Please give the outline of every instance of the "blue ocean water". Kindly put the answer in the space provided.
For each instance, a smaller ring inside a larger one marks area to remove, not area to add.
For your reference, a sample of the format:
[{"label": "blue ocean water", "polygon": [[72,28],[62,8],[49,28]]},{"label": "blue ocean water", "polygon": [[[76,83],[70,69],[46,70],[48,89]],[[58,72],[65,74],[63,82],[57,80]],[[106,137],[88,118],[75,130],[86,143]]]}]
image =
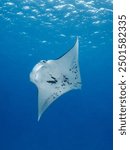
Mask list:
[{"label": "blue ocean water", "polygon": [[[112,63],[112,17],[113,15],[112,0],[49,0],[45,1],[41,0],[26,0],[20,1],[12,0],[1,0],[0,3],[0,150],[112,150],[113,141],[112,132],[113,131],[112,124]],[[67,51],[74,45],[77,36],[79,36],[79,60],[82,83],[82,90],[74,90],[67,93],[58,98],[46,111],[41,118],[39,122],[37,122],[37,103],[38,99],[36,86],[30,82],[29,75],[35,64],[42,60],[55,59],[59,57]]]}]

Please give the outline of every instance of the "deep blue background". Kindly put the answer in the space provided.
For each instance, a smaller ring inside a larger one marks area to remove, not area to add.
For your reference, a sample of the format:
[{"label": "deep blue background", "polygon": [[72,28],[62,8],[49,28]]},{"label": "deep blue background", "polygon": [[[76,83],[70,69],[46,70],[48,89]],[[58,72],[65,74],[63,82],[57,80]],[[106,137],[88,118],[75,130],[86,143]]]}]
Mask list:
[{"label": "deep blue background", "polygon": [[[111,0],[93,0],[89,1],[81,0],[67,0],[50,0],[46,1],[40,0],[30,0],[18,1],[14,0],[10,1],[2,0],[0,2],[0,150],[112,150],[112,68],[112,4]],[[72,47],[75,42],[76,36],[79,36],[79,59],[82,82],[82,90],[71,91],[63,95],[52,104],[43,115],[40,121],[37,123],[37,88],[29,80],[29,75],[34,65],[42,59],[55,59],[59,57]]]}]

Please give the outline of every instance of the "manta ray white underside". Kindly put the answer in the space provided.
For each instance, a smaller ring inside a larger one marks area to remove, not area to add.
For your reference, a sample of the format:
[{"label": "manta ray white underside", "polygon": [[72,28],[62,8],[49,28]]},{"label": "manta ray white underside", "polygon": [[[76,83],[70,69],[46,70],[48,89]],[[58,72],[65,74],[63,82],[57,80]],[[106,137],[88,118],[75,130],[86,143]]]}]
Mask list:
[{"label": "manta ray white underside", "polygon": [[46,61],[42,60],[37,64],[34,67],[31,73],[30,74],[30,80],[37,86],[38,90],[38,120],[39,120],[44,111],[48,108],[49,105],[59,97],[65,93],[71,90],[76,89],[80,89],[81,87],[81,80],[79,67],[78,60],[78,37],[76,41],[76,42],[72,49],[71,49],[61,57],[55,60],[48,60]]}]

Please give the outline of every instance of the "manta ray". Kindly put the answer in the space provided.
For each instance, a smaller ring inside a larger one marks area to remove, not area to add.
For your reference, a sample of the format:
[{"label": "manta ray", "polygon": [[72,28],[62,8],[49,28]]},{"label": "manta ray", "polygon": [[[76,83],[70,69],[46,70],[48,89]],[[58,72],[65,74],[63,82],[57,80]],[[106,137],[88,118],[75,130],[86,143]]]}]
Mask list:
[{"label": "manta ray", "polygon": [[44,111],[58,98],[65,93],[70,91],[74,89],[81,89],[81,80],[79,67],[78,58],[78,49],[79,45],[78,36],[73,47],[63,55],[57,59],[55,60],[42,60],[38,63],[35,65],[30,74],[30,80],[37,86],[38,90],[38,120],[40,119]]}]

